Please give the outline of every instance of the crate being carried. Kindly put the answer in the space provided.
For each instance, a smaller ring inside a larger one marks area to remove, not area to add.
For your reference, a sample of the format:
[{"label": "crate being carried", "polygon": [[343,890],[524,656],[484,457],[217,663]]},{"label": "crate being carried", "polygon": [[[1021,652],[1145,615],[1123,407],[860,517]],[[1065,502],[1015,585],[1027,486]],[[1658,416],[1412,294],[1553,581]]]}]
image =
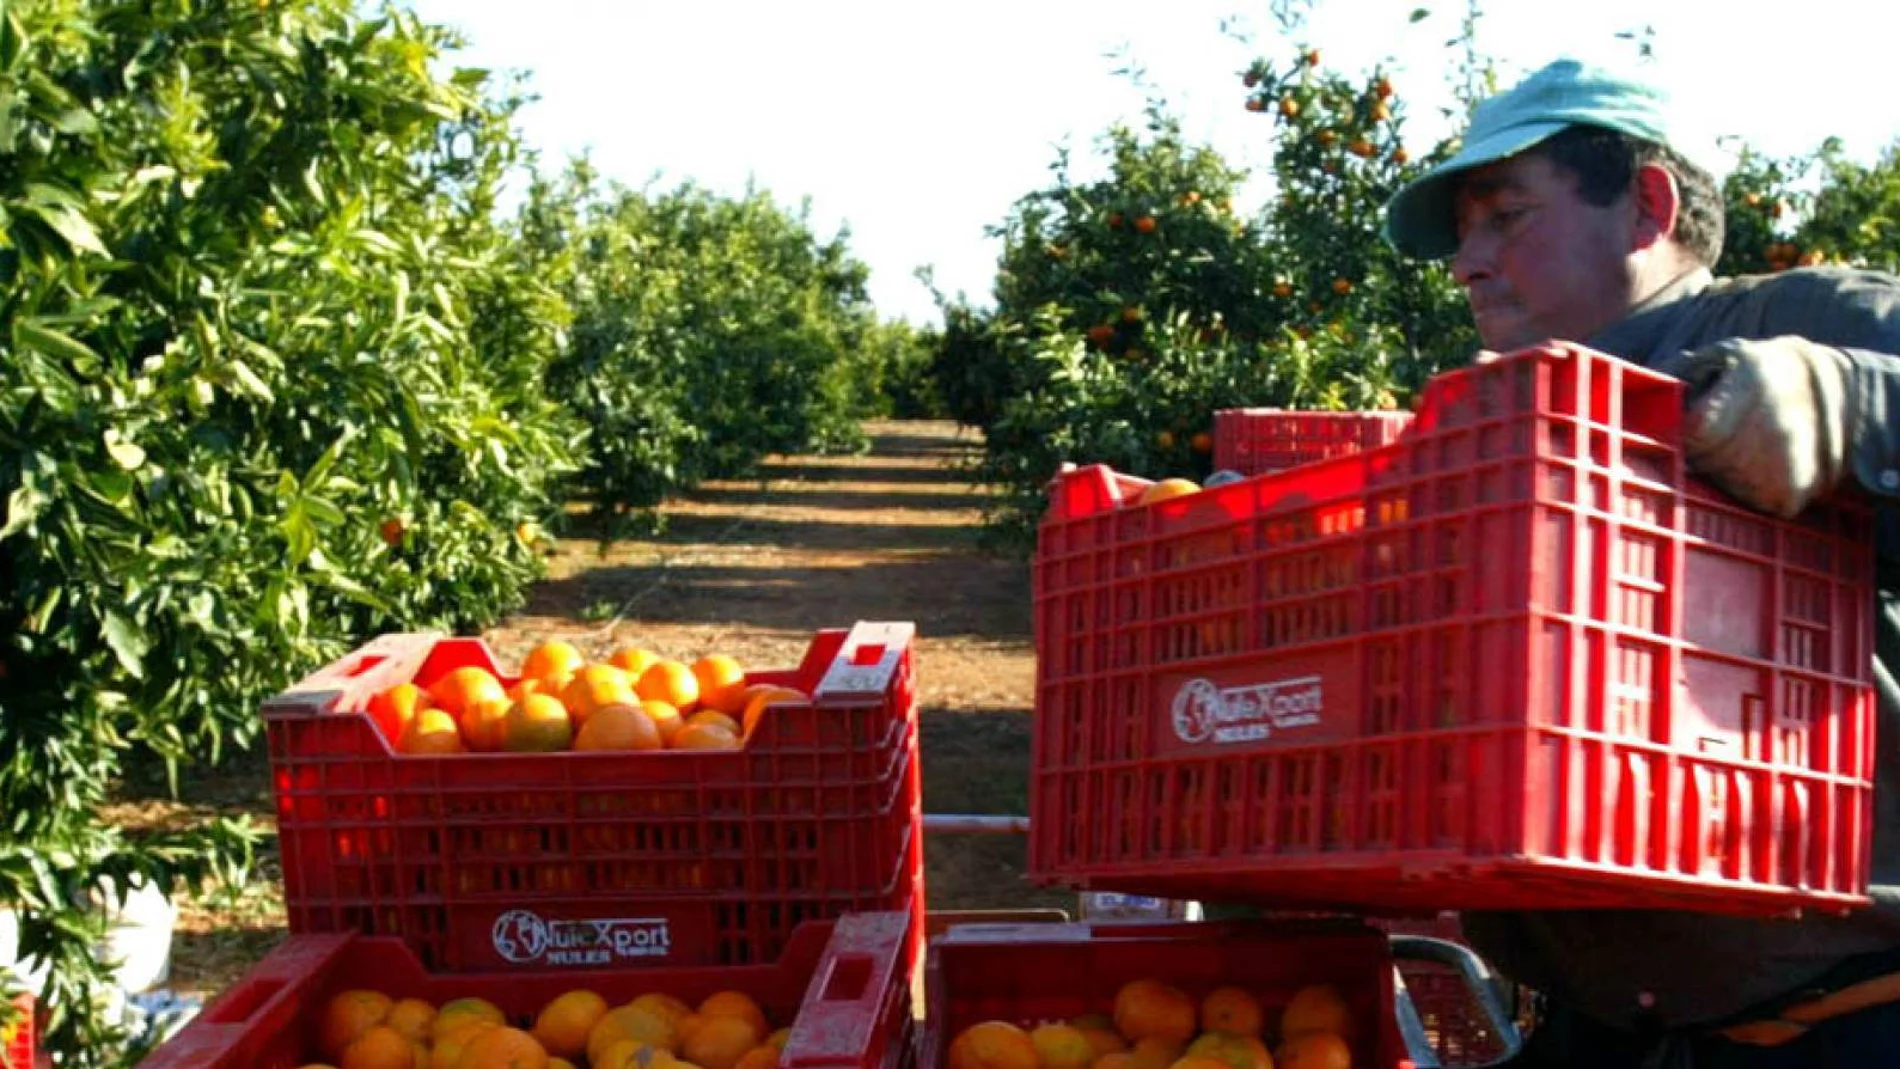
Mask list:
[{"label": "crate being carried", "polygon": [[1412,413],[1395,411],[1334,412],[1289,410],[1274,408],[1240,408],[1215,411],[1213,467],[1249,475],[1266,474],[1382,446],[1394,442],[1413,420]]},{"label": "crate being carried", "polygon": [[[775,1065],[808,1069],[909,1069],[914,1063],[912,1004],[917,918],[910,912],[860,914],[804,924],[793,934],[779,960],[769,964],[608,969],[546,968],[524,973],[443,974],[426,971],[408,946],[394,938],[340,934],[291,936],[140,1065],[145,1069],[293,1069],[338,1058],[335,1049],[375,1025],[339,1032],[331,1002],[346,992],[371,992],[371,997],[418,1006],[415,1024],[433,1064],[455,1064],[441,1048],[451,1043],[467,1044],[488,1025],[454,1030],[442,1024],[441,1011],[456,1001],[471,1020],[486,1019],[465,1000],[482,1000],[502,1017],[493,1027],[523,1030],[576,1065],[646,1065],[625,1058],[619,1034],[602,1036],[585,1027],[536,1026],[541,1012],[562,995],[588,991],[601,999],[580,1024],[601,1022],[600,1007],[623,1008],[642,996],[663,996],[691,1008],[724,991],[745,995],[764,1015],[763,1029],[789,1028]],[[383,1027],[400,1028],[380,1001],[369,1012]],[[684,1059],[695,1048],[670,1031]],[[643,1026],[663,1029],[650,1014]]]},{"label": "crate being carried", "polygon": [[[1365,1069],[1410,1067],[1394,1015],[1393,965],[1383,934],[1355,923],[1317,922],[1227,923],[961,925],[930,941],[925,968],[926,1023],[921,1034],[919,1069],[967,1069],[981,1047],[1021,1048],[1026,1040],[1057,1051],[1081,1032],[1099,1056],[1129,1046],[1122,1064],[1142,1065],[1202,1054],[1227,1063],[1349,1065]],[[1067,1028],[1037,1036],[1033,1031],[1044,1024]],[[1034,1064],[1028,1060],[1002,1060],[994,1064]],[[1310,1048],[1295,1058],[1292,1045]]]},{"label": "crate being carried", "polygon": [[735,752],[701,751],[408,754],[396,752],[365,709],[370,696],[406,680],[425,688],[452,670],[472,664],[501,675],[481,640],[430,635],[385,635],[265,704],[289,926],[293,934],[347,932],[400,937],[426,969],[454,972],[773,962],[801,923],[866,910],[923,910],[920,799],[913,625],[860,623],[850,630],[819,631],[797,669],[748,674],[748,682],[783,684],[810,697],[771,706]]},{"label": "crate being carried", "polygon": [[1752,512],[1686,478],[1679,443],[1681,383],[1588,350],[1548,347],[1434,378],[1413,427],[1394,445],[1134,508],[1139,482],[1093,466],[1059,476],[1034,563],[1038,679],[1033,763],[1031,873],[1044,883],[1192,898],[1373,911],[1644,906],[1744,912],[1849,908],[1867,901],[1875,703],[1870,685],[1873,558],[1867,513],[1849,502],[1821,504],[1790,523]]}]

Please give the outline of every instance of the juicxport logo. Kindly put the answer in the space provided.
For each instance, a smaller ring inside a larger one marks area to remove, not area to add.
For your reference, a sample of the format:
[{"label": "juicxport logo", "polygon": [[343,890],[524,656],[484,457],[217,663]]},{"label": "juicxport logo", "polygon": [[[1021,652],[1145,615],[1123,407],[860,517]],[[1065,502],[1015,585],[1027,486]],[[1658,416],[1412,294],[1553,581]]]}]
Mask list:
[{"label": "juicxport logo", "polygon": [[611,964],[628,959],[667,957],[670,951],[670,933],[666,918],[583,919],[563,920],[545,918],[527,909],[504,912],[495,922],[491,938],[496,951],[510,963],[570,966]]},{"label": "juicxport logo", "polygon": [[1321,677],[1315,675],[1277,681],[1222,687],[1207,679],[1195,678],[1181,685],[1172,702],[1172,723],[1176,734],[1183,742],[1194,744],[1211,742],[1218,744],[1262,741],[1271,738],[1275,732],[1319,725],[1324,701]]}]

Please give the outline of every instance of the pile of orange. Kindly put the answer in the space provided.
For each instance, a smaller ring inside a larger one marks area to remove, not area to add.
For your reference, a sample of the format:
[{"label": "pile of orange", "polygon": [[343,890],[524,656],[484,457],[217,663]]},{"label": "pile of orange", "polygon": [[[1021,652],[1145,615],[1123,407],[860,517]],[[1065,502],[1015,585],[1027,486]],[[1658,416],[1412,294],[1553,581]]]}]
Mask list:
[{"label": "pile of orange", "polygon": [[741,991],[721,991],[696,1006],[669,995],[649,992],[617,1007],[592,990],[576,989],[552,999],[526,1027],[514,1027],[496,1005],[480,998],[461,998],[436,1006],[416,998],[394,1000],[380,992],[359,989],[340,992],[329,1001],[318,1023],[317,1046],[324,1063],[310,1063],[304,1069],[581,1069],[775,1069],[790,1029],[773,1030],[759,1004]]},{"label": "pile of orange", "polygon": [[1340,993],[1329,985],[1310,985],[1295,992],[1269,1028],[1267,1006],[1240,987],[1221,987],[1197,1002],[1178,988],[1153,980],[1138,980],[1122,986],[1109,1013],[1086,1015],[1065,1023],[1047,1023],[1029,1030],[1007,1021],[988,1021],[969,1026],[956,1036],[949,1050],[947,1069],[1350,1069],[1353,1055],[1345,1038],[1352,1030],[1351,1013]]},{"label": "pile of orange", "polygon": [[424,689],[405,681],[372,696],[366,711],[401,753],[443,754],[467,752],[640,751],[672,750],[725,751],[740,749],[768,708],[778,703],[807,701],[807,696],[796,689],[764,683],[748,685],[745,671],[734,658],[723,654],[704,655],[690,664],[635,647],[617,648],[605,661],[589,662],[573,644],[545,640],[527,655],[515,680],[506,680],[477,665],[454,669]]}]

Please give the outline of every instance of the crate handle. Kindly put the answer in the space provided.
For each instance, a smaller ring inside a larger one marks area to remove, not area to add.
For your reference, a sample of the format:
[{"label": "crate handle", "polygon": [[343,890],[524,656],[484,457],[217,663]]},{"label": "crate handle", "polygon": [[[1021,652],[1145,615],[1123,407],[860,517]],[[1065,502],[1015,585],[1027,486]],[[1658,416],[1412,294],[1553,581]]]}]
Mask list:
[{"label": "crate handle", "polygon": [[265,714],[315,716],[343,709],[355,709],[371,694],[412,678],[444,633],[437,631],[383,634],[344,657],[312,673],[262,704]]},{"label": "crate handle", "polygon": [[[1393,958],[1426,961],[1451,967],[1459,973],[1485,1020],[1486,1026],[1498,1037],[1503,1049],[1498,1059],[1488,1064],[1497,1065],[1514,1059],[1522,1049],[1523,1041],[1512,1016],[1506,1011],[1497,987],[1498,979],[1479,956],[1461,944],[1433,937],[1393,934],[1388,937]],[[1424,1039],[1422,1024],[1416,1036],[1406,1036],[1412,1059],[1422,1068],[1439,1064],[1429,1044],[1414,1046],[1412,1041]],[[1400,1004],[1411,1009],[1409,997]],[[1412,1017],[1416,1023],[1416,1012],[1413,1008]]]},{"label": "crate handle", "polygon": [[854,625],[844,639],[832,662],[815,689],[812,697],[815,701],[827,698],[876,696],[886,693],[912,645],[915,634],[915,624],[908,622],[860,622]]},{"label": "crate handle", "polygon": [[886,1009],[896,984],[908,988],[909,978],[898,975],[911,937],[912,914],[905,912],[847,914],[837,921],[830,941],[810,983],[780,1063],[781,1067],[858,1067],[878,1062],[874,1057],[885,1042],[896,1041],[887,1034]]},{"label": "crate handle", "polygon": [[308,1002],[317,979],[327,972],[330,964],[356,937],[353,933],[319,935],[294,935],[266,956],[237,985],[215,999],[200,1014],[140,1063],[141,1069],[200,1069],[208,1065],[225,1064],[253,1029],[253,1023],[267,1019],[295,1021],[298,1004]]}]

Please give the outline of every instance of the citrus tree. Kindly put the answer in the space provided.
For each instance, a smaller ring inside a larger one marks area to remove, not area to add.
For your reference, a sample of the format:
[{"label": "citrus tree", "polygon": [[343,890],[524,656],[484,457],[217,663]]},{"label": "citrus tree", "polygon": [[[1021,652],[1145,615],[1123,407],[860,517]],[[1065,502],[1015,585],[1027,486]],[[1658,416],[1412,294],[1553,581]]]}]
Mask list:
[{"label": "citrus tree", "polygon": [[169,892],[177,879],[240,874],[256,832],[224,820],[170,834],[127,835],[97,815],[124,761],[151,756],[183,771],[257,734],[257,702],[301,671],[381,629],[478,626],[514,605],[537,570],[534,526],[555,511],[557,482],[577,465],[581,432],[541,386],[562,326],[556,297],[523,269],[491,219],[495,186],[515,156],[509,101],[489,93],[478,74],[433,75],[446,35],[401,13],[366,21],[347,0],[166,4],[24,0],[0,11],[0,574],[0,904],[20,913],[23,954],[50,969],[48,1046],[70,1066],[112,1065],[124,1056],[122,1034],[96,1008],[105,975],[91,952],[102,922],[89,902],[142,878]]}]

